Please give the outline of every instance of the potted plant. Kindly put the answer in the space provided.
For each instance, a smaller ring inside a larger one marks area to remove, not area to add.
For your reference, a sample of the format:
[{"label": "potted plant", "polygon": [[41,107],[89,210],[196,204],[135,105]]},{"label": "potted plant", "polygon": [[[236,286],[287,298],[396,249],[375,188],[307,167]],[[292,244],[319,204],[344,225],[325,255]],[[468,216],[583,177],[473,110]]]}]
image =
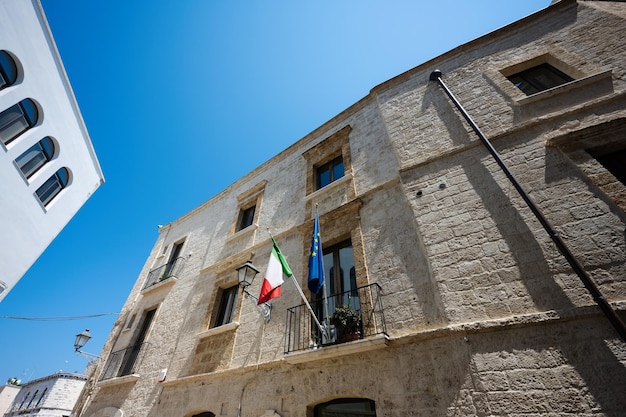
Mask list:
[{"label": "potted plant", "polygon": [[336,308],[334,312],[330,317],[330,323],[336,327],[338,342],[344,342],[359,339],[362,320],[361,317],[360,312],[351,307],[349,304],[345,304]]}]

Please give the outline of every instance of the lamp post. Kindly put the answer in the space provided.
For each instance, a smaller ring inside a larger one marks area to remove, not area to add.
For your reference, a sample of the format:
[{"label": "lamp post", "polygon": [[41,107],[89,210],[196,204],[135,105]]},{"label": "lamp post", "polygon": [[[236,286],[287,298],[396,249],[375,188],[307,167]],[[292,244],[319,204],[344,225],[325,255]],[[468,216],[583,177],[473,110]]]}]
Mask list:
[{"label": "lamp post", "polygon": [[74,343],[75,351],[80,354],[91,363],[93,361],[97,361],[101,359],[100,356],[81,351],[82,347],[91,339],[91,335],[89,329],[87,329],[82,332],[76,335],[76,338]]},{"label": "lamp post", "polygon": [[238,275],[238,281],[239,285],[242,289],[242,291],[245,295],[250,297],[256,301],[257,306],[263,315],[266,321],[269,321],[271,312],[272,305],[268,303],[258,304],[258,298],[248,292],[246,288],[251,285],[253,281],[256,276],[260,271],[249,261],[243,265],[237,268],[236,268]]}]

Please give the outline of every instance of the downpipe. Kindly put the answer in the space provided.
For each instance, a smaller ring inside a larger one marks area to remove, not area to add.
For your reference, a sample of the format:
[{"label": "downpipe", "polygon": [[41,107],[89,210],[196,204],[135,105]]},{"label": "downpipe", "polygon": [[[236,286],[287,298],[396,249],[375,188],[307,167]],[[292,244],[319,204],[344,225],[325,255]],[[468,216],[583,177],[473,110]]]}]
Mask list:
[{"label": "downpipe", "polygon": [[594,281],[587,273],[568,248],[565,243],[551,225],[521,186],[490,142],[478,127],[453,94],[442,80],[442,71],[436,70],[430,74],[430,81],[434,81],[438,83],[468,123],[492,156],[496,162],[548,234],[558,249],[578,276],[595,301],[617,332],[623,341],[626,342],[626,326],[613,308],[603,295]]}]

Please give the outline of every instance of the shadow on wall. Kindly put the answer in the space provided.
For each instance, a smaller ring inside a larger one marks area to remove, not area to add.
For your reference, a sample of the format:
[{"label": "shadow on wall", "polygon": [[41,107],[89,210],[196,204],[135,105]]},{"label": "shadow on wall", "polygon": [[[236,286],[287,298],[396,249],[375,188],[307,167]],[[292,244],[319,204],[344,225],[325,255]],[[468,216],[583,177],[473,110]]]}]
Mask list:
[{"label": "shadow on wall", "polygon": [[[497,227],[500,235],[507,244],[519,270],[520,280],[525,286],[536,307],[541,310],[572,309],[574,306],[560,287],[554,280],[553,275],[535,235],[523,218],[531,218],[530,211],[523,208],[523,217],[511,200],[518,197],[512,188],[512,196],[507,196],[495,180],[494,175],[485,165],[495,166],[487,150],[481,146],[458,154],[446,160],[450,167],[460,166]],[[563,354],[563,359],[573,366],[584,381],[584,386],[607,415],[616,416],[621,415],[626,406],[626,400],[622,393],[626,379],[626,369],[603,339],[605,337],[616,337],[612,329],[602,320],[602,332],[599,337],[591,340],[576,338],[569,330],[552,335],[553,344],[542,345],[538,349],[548,349],[557,345]],[[429,83],[423,107],[434,106],[440,116],[441,121],[456,145],[466,145],[471,141],[460,115],[449,110],[453,106],[448,100],[443,90],[435,83]],[[604,374],[611,374],[613,380],[621,382],[602,384],[605,378],[593,368],[601,363]],[[536,349],[531,340],[519,340],[509,336],[510,344],[522,343],[526,346]],[[505,181],[504,176],[498,171],[497,175]],[[536,227],[541,233],[546,233],[536,225]]]}]

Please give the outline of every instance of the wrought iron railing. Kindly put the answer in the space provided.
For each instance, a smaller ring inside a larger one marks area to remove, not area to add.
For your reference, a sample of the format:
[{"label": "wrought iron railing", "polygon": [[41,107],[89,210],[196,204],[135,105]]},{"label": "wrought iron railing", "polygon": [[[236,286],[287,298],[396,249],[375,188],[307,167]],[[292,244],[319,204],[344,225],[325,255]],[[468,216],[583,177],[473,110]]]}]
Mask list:
[{"label": "wrought iron railing", "polygon": [[322,347],[326,345],[343,343],[357,339],[365,338],[380,334],[386,334],[384,311],[381,298],[381,287],[375,283],[346,292],[328,297],[328,308],[324,306],[324,300],[318,300],[310,303],[322,325],[331,324],[334,320],[333,316],[338,308],[357,318],[358,322],[355,328],[344,330],[337,324],[332,327],[332,334],[323,335],[305,304],[287,309],[287,316],[285,342],[285,353],[293,352]]},{"label": "wrought iron railing", "polygon": [[185,258],[180,257],[171,261],[166,264],[154,269],[149,272],[147,281],[143,289],[149,288],[149,287],[173,277],[178,277],[184,265]]},{"label": "wrought iron railing", "polygon": [[150,345],[149,343],[141,343],[143,344],[136,345],[120,350],[113,352],[110,354],[101,376],[100,381],[132,374],[136,373]]}]

